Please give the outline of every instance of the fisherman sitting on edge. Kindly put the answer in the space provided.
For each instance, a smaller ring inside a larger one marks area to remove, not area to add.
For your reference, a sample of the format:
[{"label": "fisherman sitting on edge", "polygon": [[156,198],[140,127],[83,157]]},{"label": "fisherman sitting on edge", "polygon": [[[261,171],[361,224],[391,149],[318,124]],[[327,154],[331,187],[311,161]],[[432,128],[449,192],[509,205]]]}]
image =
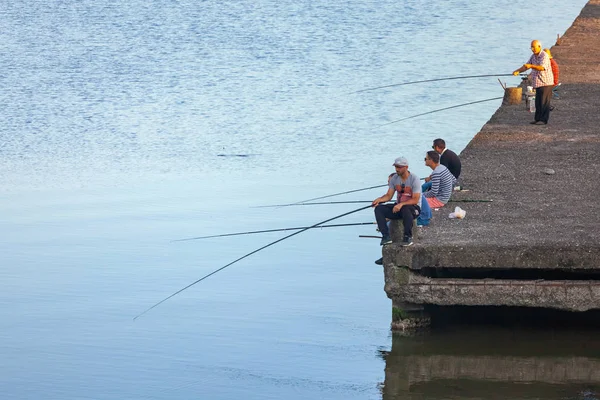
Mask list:
[{"label": "fisherman sitting on edge", "polygon": [[423,193],[423,196],[431,208],[442,208],[449,200],[453,190],[453,186],[456,180],[454,176],[446,166],[440,164],[440,155],[435,151],[428,151],[425,160],[425,164],[433,170],[431,176],[431,188]]},{"label": "fisherman sitting on edge", "polygon": [[[381,245],[386,245],[392,242],[386,222],[386,219],[395,220],[402,219],[404,227],[404,239],[401,245],[406,246],[412,245],[412,235],[413,221],[420,214],[421,191],[421,186],[419,178],[408,171],[408,160],[404,157],[399,157],[393,162],[396,172],[389,180],[388,190],[386,194],[372,201],[372,206],[376,208],[374,211],[379,230],[382,234]],[[396,204],[380,204],[390,201],[393,197],[395,191],[397,194],[397,200]]]},{"label": "fisherman sitting on edge", "polygon": [[[440,138],[438,138],[433,141],[432,149],[436,151],[440,156],[440,164],[441,164],[448,168],[453,175],[458,181],[461,171],[461,163],[460,159],[457,154],[450,150],[446,148],[446,144],[444,140]],[[425,182],[422,186],[422,192],[431,188],[431,176],[424,178]]]}]

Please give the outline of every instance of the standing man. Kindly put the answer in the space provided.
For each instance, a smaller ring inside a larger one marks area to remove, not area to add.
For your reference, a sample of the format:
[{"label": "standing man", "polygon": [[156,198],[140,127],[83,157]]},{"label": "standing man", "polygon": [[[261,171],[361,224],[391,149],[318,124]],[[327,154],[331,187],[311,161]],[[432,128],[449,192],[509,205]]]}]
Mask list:
[{"label": "standing man", "polygon": [[514,76],[529,69],[533,69],[530,78],[532,82],[532,86],[536,89],[535,104],[536,109],[535,114],[534,121],[529,123],[536,124],[540,123],[547,124],[550,116],[550,104],[554,80],[549,56],[542,50],[541,43],[537,40],[531,41],[531,49],[533,53],[528,62],[513,72]]},{"label": "standing man", "polygon": [[423,193],[423,197],[431,208],[441,208],[448,202],[451,196],[455,179],[451,172],[444,165],[440,164],[440,155],[435,151],[428,151],[425,160],[425,164],[433,170],[431,177],[431,189]]},{"label": "standing man", "polygon": [[[389,180],[388,189],[386,194],[373,200],[372,205],[375,209],[374,211],[379,230],[383,235],[380,245],[386,245],[392,242],[386,222],[386,218],[393,220],[403,219],[404,228],[404,239],[401,245],[405,246],[409,246],[413,244],[412,237],[412,231],[414,219],[420,214],[421,192],[421,186],[419,178],[408,170],[408,160],[404,157],[397,157],[393,164],[396,172]],[[397,199],[396,204],[380,204],[390,201],[393,197],[394,193],[397,193]]]}]

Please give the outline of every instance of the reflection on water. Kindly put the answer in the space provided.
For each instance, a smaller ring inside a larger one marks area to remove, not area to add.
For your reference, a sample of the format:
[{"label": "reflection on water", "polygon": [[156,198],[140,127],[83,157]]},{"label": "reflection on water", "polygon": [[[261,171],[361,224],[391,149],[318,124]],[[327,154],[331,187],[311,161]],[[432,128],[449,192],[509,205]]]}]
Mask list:
[{"label": "reflection on water", "polygon": [[386,362],[385,379],[382,389],[383,400],[406,399],[580,399],[591,400],[600,398],[600,344],[594,337],[594,332],[578,331],[533,330],[497,328],[462,328],[435,331],[411,337],[393,335],[391,351],[381,353]]}]

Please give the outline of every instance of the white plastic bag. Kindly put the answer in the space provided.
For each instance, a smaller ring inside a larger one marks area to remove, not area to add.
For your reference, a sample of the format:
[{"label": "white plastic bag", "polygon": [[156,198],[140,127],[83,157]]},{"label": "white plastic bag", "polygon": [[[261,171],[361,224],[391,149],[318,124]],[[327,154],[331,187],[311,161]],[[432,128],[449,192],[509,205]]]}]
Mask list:
[{"label": "white plastic bag", "polygon": [[466,213],[466,211],[457,206],[453,212],[449,214],[449,218],[454,219],[462,219],[465,217]]}]

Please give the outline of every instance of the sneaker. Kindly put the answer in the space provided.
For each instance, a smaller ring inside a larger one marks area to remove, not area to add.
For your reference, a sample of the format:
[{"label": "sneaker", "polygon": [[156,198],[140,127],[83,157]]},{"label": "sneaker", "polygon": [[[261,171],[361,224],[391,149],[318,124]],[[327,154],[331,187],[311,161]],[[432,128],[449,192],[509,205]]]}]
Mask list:
[{"label": "sneaker", "polygon": [[401,246],[409,246],[413,244],[413,242],[412,237],[408,236],[404,236],[404,240],[405,241],[401,242]]},{"label": "sneaker", "polygon": [[381,240],[380,245],[386,245],[392,243],[391,237],[388,235],[383,235],[382,239]]},{"label": "sneaker", "polygon": [[383,259],[381,256],[381,258],[375,261],[375,264],[379,265],[383,265]]}]

